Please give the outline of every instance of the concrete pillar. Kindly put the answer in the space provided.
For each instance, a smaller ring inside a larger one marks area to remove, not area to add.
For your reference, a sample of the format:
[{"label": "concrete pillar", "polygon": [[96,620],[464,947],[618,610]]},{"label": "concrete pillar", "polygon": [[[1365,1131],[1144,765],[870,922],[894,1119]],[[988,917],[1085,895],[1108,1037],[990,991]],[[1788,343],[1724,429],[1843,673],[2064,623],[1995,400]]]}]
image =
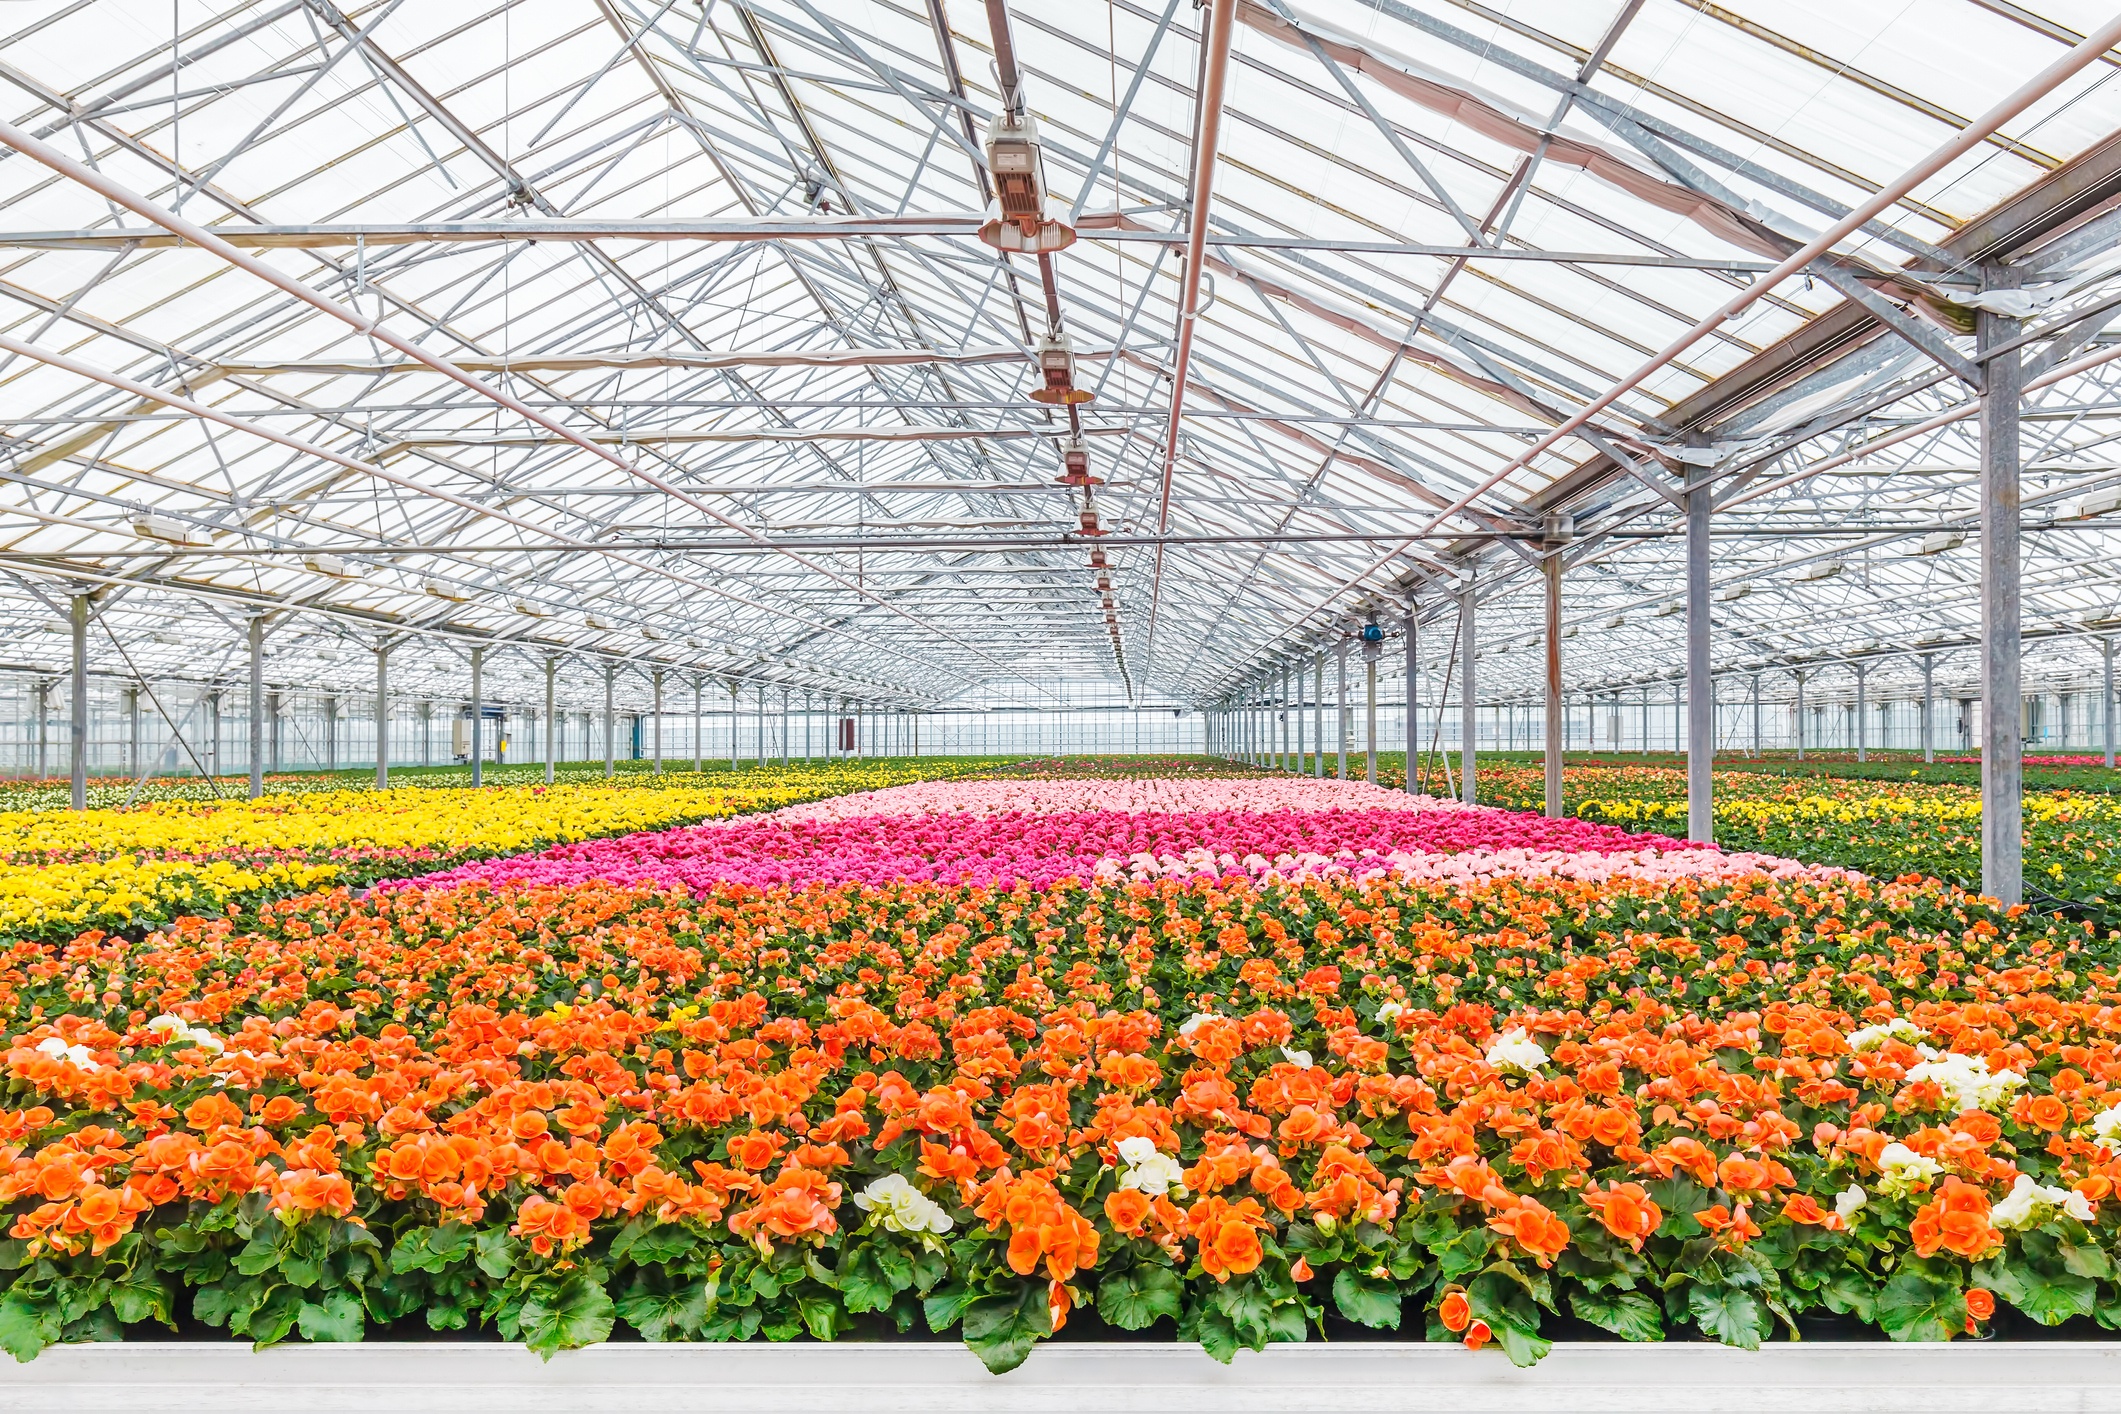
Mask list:
[{"label": "concrete pillar", "polygon": [[336,732],[338,709],[336,696],[327,696],[324,700],[325,724],[326,766],[328,771],[335,772],[337,767],[337,736]]},{"label": "concrete pillar", "polygon": [[[390,742],[390,724],[388,694],[389,645],[387,640],[379,640],[375,649],[376,663],[375,724],[376,745],[375,782],[377,789],[386,789],[389,785]],[[253,730],[253,753],[255,758],[255,724]]]},{"label": "concrete pillar", "polygon": [[1477,583],[1473,566],[1465,566],[1460,591],[1461,626],[1460,647],[1461,656],[1462,722],[1461,799],[1467,804],[1477,803],[1477,688],[1475,666],[1477,651]]},{"label": "concrete pillar", "polygon": [[1690,490],[1685,497],[1686,539],[1686,651],[1687,705],[1686,738],[1689,840],[1704,844],[1713,842],[1713,758],[1715,742],[1714,687],[1711,672],[1710,524],[1712,487],[1705,482]]},{"label": "concrete pillar", "polygon": [[[2008,906],[2022,902],[2022,759],[2020,524],[2020,417],[2022,370],[2020,354],[2014,351],[1985,360],[1979,419],[1980,464],[1983,697],[1982,787],[1983,891]],[[2019,320],[1984,311],[1977,313],[1977,356],[2017,337]],[[2010,267],[1992,266],[1982,269],[1989,289],[2011,288],[2018,284],[2018,272]]]},{"label": "concrete pillar", "polygon": [[476,788],[483,785],[483,663],[484,645],[474,645],[471,649],[470,663],[471,671],[471,718],[470,735],[471,785]]},{"label": "concrete pillar", "polygon": [[607,779],[615,777],[616,743],[615,689],[616,663],[607,662],[605,666],[603,715],[604,721],[605,769],[604,774]]},{"label": "concrete pillar", "polygon": [[76,593],[70,599],[70,622],[72,643],[70,721],[70,808],[79,812],[86,809],[86,794],[89,700],[87,674],[87,633],[91,600],[86,593]]},{"label": "concrete pillar", "polygon": [[247,629],[249,707],[249,799],[260,799],[263,793],[265,739],[263,662],[264,616],[254,614],[248,618]]}]

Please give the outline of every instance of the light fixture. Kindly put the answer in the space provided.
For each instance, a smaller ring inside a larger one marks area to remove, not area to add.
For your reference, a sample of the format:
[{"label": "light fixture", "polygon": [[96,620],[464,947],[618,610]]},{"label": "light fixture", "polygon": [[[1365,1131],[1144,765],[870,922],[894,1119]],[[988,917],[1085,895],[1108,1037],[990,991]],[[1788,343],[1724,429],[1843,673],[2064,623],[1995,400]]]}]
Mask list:
[{"label": "light fixture", "polygon": [[423,581],[423,590],[427,595],[451,602],[469,602],[474,596],[470,591],[438,579],[429,578]]},{"label": "light fixture", "polygon": [[1077,235],[1058,204],[1049,202],[1043,178],[1042,153],[1035,120],[1025,111],[1004,111],[989,122],[983,145],[996,196],[979,231],[981,241],[1007,253],[1049,254],[1069,247]]},{"label": "light fixture", "polygon": [[1924,535],[1915,553],[1925,556],[1940,554],[1957,548],[1964,544],[1967,537],[1965,532],[1956,530],[1943,530]]},{"label": "light fixture", "polygon": [[146,512],[134,512],[130,518],[130,526],[134,534],[139,537],[185,547],[206,547],[214,542],[210,532],[180,521]]},{"label": "light fixture", "polygon": [[1842,573],[1845,567],[1842,561],[1834,559],[1810,563],[1799,568],[1794,577],[1799,582],[1811,582],[1833,577]]},{"label": "light fixture", "polygon": [[1064,471],[1057,484],[1068,486],[1091,486],[1104,484],[1103,479],[1091,476],[1089,472],[1089,459],[1087,449],[1079,438],[1072,437],[1062,444],[1062,456]]},{"label": "light fixture", "polygon": [[549,616],[549,611],[546,607],[528,599],[517,598],[511,601],[511,607],[516,613],[533,618],[544,618]]},{"label": "light fixture", "polygon": [[1065,405],[1088,403],[1095,395],[1090,390],[1077,388],[1074,382],[1075,359],[1072,343],[1064,333],[1052,332],[1038,342],[1036,358],[1042,384],[1031,391],[1030,399],[1044,404]]},{"label": "light fixture", "polygon": [[1727,586],[1716,591],[1714,597],[1717,602],[1731,602],[1747,596],[1752,592],[1752,585],[1742,583]]},{"label": "light fixture", "polygon": [[323,553],[304,555],[301,561],[304,568],[314,573],[340,579],[357,579],[363,576],[363,567],[337,556]]},{"label": "light fixture", "polygon": [[2063,513],[2065,519],[2084,519],[2106,514],[2121,506],[2121,488],[2106,488],[2086,495],[2074,503]]}]

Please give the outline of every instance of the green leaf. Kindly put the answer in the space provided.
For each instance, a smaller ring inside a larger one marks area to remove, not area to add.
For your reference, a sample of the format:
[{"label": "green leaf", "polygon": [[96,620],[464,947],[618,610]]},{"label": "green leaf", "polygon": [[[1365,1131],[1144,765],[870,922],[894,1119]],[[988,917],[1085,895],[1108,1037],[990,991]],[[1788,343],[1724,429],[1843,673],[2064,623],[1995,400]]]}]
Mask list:
[{"label": "green leaf", "polygon": [[613,1261],[627,1260],[644,1265],[663,1265],[686,1255],[698,1245],[699,1237],[678,1223],[655,1223],[643,1218],[636,1218],[625,1225],[611,1246],[610,1255]]},{"label": "green leaf", "polygon": [[238,1272],[250,1276],[259,1276],[278,1268],[281,1254],[276,1241],[276,1234],[262,1230],[250,1240],[234,1259],[233,1265]]},{"label": "green leaf", "polygon": [[884,1310],[890,1306],[897,1293],[911,1284],[911,1262],[904,1262],[902,1271],[896,1277],[886,1262],[884,1251],[875,1244],[864,1242],[843,1251],[835,1277],[836,1283],[843,1296],[847,1310],[857,1313]]},{"label": "green leaf", "polygon": [[667,1281],[637,1281],[615,1304],[616,1312],[648,1340],[654,1342],[697,1336],[713,1308],[715,1281],[708,1279],[672,1287]]},{"label": "green leaf", "polygon": [[1109,1324],[1124,1330],[1144,1330],[1162,1316],[1177,1321],[1182,1313],[1183,1288],[1177,1273],[1163,1265],[1143,1264],[1115,1273],[1103,1279],[1097,1291],[1096,1304],[1099,1316]]},{"label": "green leaf", "polygon": [[1613,1291],[1595,1292],[1579,1290],[1570,1296],[1571,1309],[1577,1317],[1630,1341],[1645,1342],[1658,1341],[1664,1338],[1663,1321],[1657,1305],[1642,1293],[1634,1291]]},{"label": "green leaf", "polygon": [[932,1332],[943,1333],[959,1322],[968,1308],[981,1297],[979,1290],[960,1280],[926,1297],[923,1302],[924,1314]]},{"label": "green leaf", "polygon": [[1025,1283],[1016,1293],[978,1299],[965,1308],[962,1321],[965,1342],[993,1374],[1003,1374],[1021,1365],[1038,1339],[1051,1333],[1051,1315],[1045,1282]]},{"label": "green leaf", "polygon": [[1967,1314],[1963,1294],[1956,1286],[1931,1279],[1919,1272],[1904,1270],[1896,1274],[1879,1293],[1876,1307],[1877,1321],[1895,1341],[1945,1341],[1963,1333]]},{"label": "green leaf", "polygon": [[2107,1254],[2096,1245],[2075,1243],[2060,1239],[2057,1243],[2057,1252],[2069,1272],[2079,1276],[2097,1279],[2111,1278],[2114,1274],[2114,1266]]},{"label": "green leaf", "polygon": [[131,1325],[152,1319],[174,1327],[171,1312],[172,1294],[168,1284],[155,1275],[137,1271],[126,1279],[112,1284],[109,1299],[114,1313],[121,1322]]},{"label": "green leaf", "polygon": [[1242,1347],[1234,1325],[1227,1316],[1203,1304],[1197,1314],[1191,1334],[1198,1340],[1206,1354],[1223,1364],[1231,1364],[1236,1352]]},{"label": "green leaf", "polygon": [[1355,1323],[1375,1328],[1397,1330],[1401,1320],[1402,1291],[1390,1278],[1373,1278],[1351,1267],[1343,1266],[1336,1273],[1332,1286],[1333,1297],[1341,1314]]},{"label": "green leaf", "polygon": [[465,1258],[472,1244],[472,1231],[462,1224],[452,1223],[444,1226],[412,1229],[400,1236],[393,1245],[390,1255],[390,1270],[401,1273],[418,1271],[438,1274]]},{"label": "green leaf", "polygon": [[17,1292],[0,1301],[0,1345],[19,1362],[26,1363],[59,1338],[62,1326],[55,1308],[47,1303],[33,1301]]},{"label": "green leaf", "polygon": [[1869,1275],[1858,1270],[1844,1267],[1836,1271],[1819,1290],[1829,1309],[1839,1314],[1852,1315],[1865,1324],[1881,1324],[1877,1315],[1878,1291]]},{"label": "green leaf", "polygon": [[534,1290],[517,1313],[518,1330],[524,1343],[545,1358],[562,1349],[576,1348],[602,1341],[611,1333],[616,1307],[601,1285],[578,1272],[556,1286],[547,1285]]},{"label": "green leaf", "polygon": [[804,1326],[816,1340],[828,1342],[832,1341],[851,1327],[852,1321],[839,1301],[830,1296],[804,1295],[797,1297],[796,1302]]},{"label": "green leaf", "polygon": [[298,1291],[286,1285],[274,1285],[266,1292],[264,1298],[243,1322],[243,1329],[237,1333],[250,1335],[256,1349],[262,1349],[282,1341],[294,1327],[304,1304]]},{"label": "green leaf", "polygon": [[365,1313],[361,1299],[352,1290],[340,1289],[325,1294],[320,1302],[303,1302],[296,1322],[304,1339],[315,1342],[359,1342],[365,1334]]},{"label": "green leaf", "polygon": [[1552,1342],[1540,1336],[1534,1331],[1513,1320],[1490,1323],[1497,1344],[1514,1365],[1520,1368],[1530,1367],[1546,1356],[1552,1348]]},{"label": "green leaf", "polygon": [[2089,1278],[2064,1270],[2046,1269],[2000,1260],[1984,1264],[1980,1271],[1995,1294],[2038,1323],[2051,1326],[2077,1316],[2091,1316],[2096,1306],[2097,1284]]},{"label": "green leaf", "polygon": [[1749,1350],[1757,1350],[1769,1327],[1770,1315],[1751,1291],[1724,1285],[1695,1284],[1688,1289],[1688,1308],[1694,1322],[1705,1333],[1726,1344]]},{"label": "green leaf", "polygon": [[507,1233],[502,1227],[480,1231],[475,1241],[475,1259],[478,1266],[489,1278],[497,1281],[507,1277],[513,1269],[522,1249],[521,1242]]}]

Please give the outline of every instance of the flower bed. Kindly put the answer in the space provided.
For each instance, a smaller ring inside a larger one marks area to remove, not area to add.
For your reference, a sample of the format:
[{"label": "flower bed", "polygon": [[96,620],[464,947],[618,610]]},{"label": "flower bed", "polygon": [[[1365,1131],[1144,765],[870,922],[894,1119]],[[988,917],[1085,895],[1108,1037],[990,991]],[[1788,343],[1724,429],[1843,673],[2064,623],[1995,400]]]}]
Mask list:
[{"label": "flower bed", "polygon": [[[644,776],[566,784],[498,786],[479,791],[343,789],[270,794],[259,800],[157,800],[129,809],[0,811],[0,931],[62,938],[83,927],[126,928],[162,923],[184,912],[210,912],[334,884],[355,884],[558,843],[664,827],[776,807],[829,794],[916,779],[920,768],[904,762],[804,768],[728,775]],[[937,761],[938,772],[965,768]]]},{"label": "flower bed", "polygon": [[[1971,786],[1914,779],[1839,779],[1814,773],[1780,775],[1768,769],[1719,768],[1714,774],[1716,838],[1726,846],[1854,869],[1888,878],[1914,872],[1973,889],[1980,886],[1980,794]],[[2106,793],[2059,789],[2028,792],[2024,798],[2025,881],[2053,898],[2109,907],[2121,904],[2121,799]],[[1569,766],[1565,772],[1565,801],[1573,816],[1632,829],[1683,829],[1687,816],[1685,773],[1660,766]],[[1517,808],[1536,808],[1543,802],[1543,773],[1538,766],[1479,767],[1482,798]]]},{"label": "flower bed", "polygon": [[[1887,884],[1828,870],[1727,866],[1577,879],[1546,871],[1507,831],[1555,828],[1489,811],[1265,809],[1167,817],[1262,843],[1368,823],[1378,838],[1516,850],[1529,865],[1447,882],[1374,863],[1291,878],[1276,869],[1016,885],[864,881],[862,855],[801,886],[427,883],[354,897],[343,891],[264,904],[253,924],[188,918],[136,942],[89,933],[60,949],[19,942],[0,961],[11,1044],[0,1197],[13,1211],[0,1343],[18,1355],[182,1315],[254,1341],[351,1339],[404,1322],[487,1327],[545,1352],[604,1339],[621,1321],[652,1341],[954,1331],[993,1369],[1009,1369],[1072,1314],[1201,1341],[1216,1356],[1318,1333],[1330,1319],[1539,1358],[1558,1319],[1639,1341],[1695,1333],[1748,1348],[1829,1311],[1902,1339],[1943,1340],[2011,1320],[2119,1324],[2120,938],[1911,881]],[[1167,816],[1049,812],[763,820],[720,829],[1015,828],[1019,864],[1131,843]],[[1647,862],[1668,857],[1655,843],[1575,822],[1570,838]]]}]

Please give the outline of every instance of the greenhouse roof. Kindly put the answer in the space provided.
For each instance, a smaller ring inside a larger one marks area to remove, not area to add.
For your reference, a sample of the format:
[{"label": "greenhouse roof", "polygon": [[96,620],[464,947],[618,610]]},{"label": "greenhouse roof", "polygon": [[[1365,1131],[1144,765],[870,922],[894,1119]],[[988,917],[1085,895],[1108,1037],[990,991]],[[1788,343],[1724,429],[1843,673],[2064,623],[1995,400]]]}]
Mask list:
[{"label": "greenhouse roof", "polygon": [[[947,0],[521,0],[492,4],[24,0],[0,11],[0,526],[0,661],[56,666],[69,595],[95,596],[94,665],[122,675],[233,672],[247,618],[267,614],[276,676],[293,683],[364,682],[348,644],[396,643],[406,673],[451,678],[459,649],[485,644],[524,670],[551,654],[920,708],[1021,696],[1198,704],[1410,605],[1448,636],[1463,576],[1481,584],[1485,692],[1533,693],[1540,557],[1565,555],[1570,685],[1618,690],[1680,669],[1681,490],[1714,486],[1717,667],[1742,672],[1950,651],[1978,634],[1975,311],[2025,319],[2025,624],[2063,674],[2088,672],[2101,633],[2119,628],[2121,349],[2121,53],[2053,69],[2113,13],[2087,0],[1918,0],[1882,7],[1793,0],[1282,0],[1009,2]],[[1018,103],[1037,123],[1046,192],[1075,241],[1044,259],[983,243],[989,121]],[[1040,403],[1040,344],[1056,326],[1073,344],[1075,405]],[[1077,434],[1095,486],[1061,482]]]}]

